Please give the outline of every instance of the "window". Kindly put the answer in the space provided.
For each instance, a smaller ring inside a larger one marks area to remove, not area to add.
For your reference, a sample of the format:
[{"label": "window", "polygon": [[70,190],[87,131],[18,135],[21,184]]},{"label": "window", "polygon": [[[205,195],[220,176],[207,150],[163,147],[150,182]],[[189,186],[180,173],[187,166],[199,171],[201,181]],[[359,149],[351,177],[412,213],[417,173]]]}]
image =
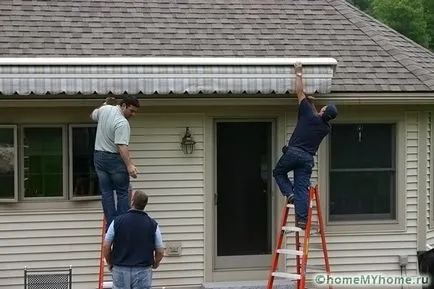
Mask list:
[{"label": "window", "polygon": [[93,160],[93,155],[96,132],[96,126],[70,126],[70,183],[70,192],[72,192],[72,198],[79,198],[95,196],[100,195],[98,181],[94,167]]},{"label": "window", "polygon": [[15,202],[22,199],[72,199],[76,200],[85,199],[98,199],[100,195],[98,182],[93,163],[93,155],[96,132],[96,124],[84,124],[78,125],[69,125],[69,131],[66,130],[66,125],[0,125],[0,202]]},{"label": "window", "polygon": [[17,155],[16,127],[12,126],[0,126],[0,182],[1,186],[0,193],[0,200],[17,200],[18,184]]},{"label": "window", "polygon": [[385,124],[334,124],[330,135],[329,190],[329,217],[330,221],[351,220],[396,219],[396,168],[395,164],[396,138],[395,124]]},{"label": "window", "polygon": [[64,167],[63,156],[63,127],[24,127],[22,133],[23,144],[24,192],[24,198],[45,197],[62,197],[64,193],[63,182]]}]

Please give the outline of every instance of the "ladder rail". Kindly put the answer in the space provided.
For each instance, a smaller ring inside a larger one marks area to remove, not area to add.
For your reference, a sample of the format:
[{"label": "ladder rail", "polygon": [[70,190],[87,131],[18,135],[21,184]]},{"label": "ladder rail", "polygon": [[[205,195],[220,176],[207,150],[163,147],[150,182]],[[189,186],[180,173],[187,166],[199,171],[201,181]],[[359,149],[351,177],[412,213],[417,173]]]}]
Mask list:
[{"label": "ladder rail", "polygon": [[[326,235],[325,230],[322,230],[321,234],[321,240],[323,253],[326,271],[327,275],[330,276],[331,272],[327,247],[326,240]],[[319,204],[318,184],[315,189],[315,199],[318,215],[318,220],[320,228],[323,229],[324,227],[324,222],[322,214],[322,210]],[[333,289],[331,285],[329,285],[329,289]]]},{"label": "ladder rail", "polygon": [[[279,228],[280,232],[279,236],[277,240],[276,249],[281,248],[282,243],[283,239],[283,233],[282,228],[285,226],[288,215],[289,208],[288,208],[286,203],[285,202],[285,207],[282,211],[282,214]],[[276,251],[273,255],[272,266],[269,274],[268,283],[268,288],[272,288],[272,285],[274,281],[274,277],[273,272],[275,272],[278,264],[278,260],[280,253]]]},{"label": "ladder rail", "polygon": [[309,243],[311,230],[312,222],[312,207],[313,201],[312,197],[314,196],[314,189],[310,188],[309,189],[309,195],[308,193],[309,199],[308,216],[304,237],[304,243],[302,260],[300,268],[300,274],[301,276],[298,288],[305,288],[306,270],[308,258],[309,250]]},{"label": "ladder rail", "polygon": [[105,219],[103,216],[102,225],[101,240],[100,251],[100,255],[99,274],[98,289],[103,289],[104,277],[104,270],[105,264],[103,252],[103,246],[106,228],[106,224]]}]

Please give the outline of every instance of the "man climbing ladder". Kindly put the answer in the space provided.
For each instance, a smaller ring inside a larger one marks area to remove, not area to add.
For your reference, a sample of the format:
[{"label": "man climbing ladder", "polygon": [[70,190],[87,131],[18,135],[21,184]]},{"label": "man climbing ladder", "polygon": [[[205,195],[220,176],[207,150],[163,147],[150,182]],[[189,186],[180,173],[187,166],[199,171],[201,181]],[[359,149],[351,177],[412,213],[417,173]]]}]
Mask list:
[{"label": "man climbing ladder", "polygon": [[[302,66],[299,62],[294,65],[296,75],[295,90],[299,105],[298,112],[298,121],[293,133],[287,145],[282,148],[283,154],[277,163],[273,171],[273,175],[280,190],[282,195],[286,197],[289,204],[294,204],[296,217],[296,226],[304,230],[306,225],[308,210],[308,189],[311,175],[314,164],[313,156],[315,155],[324,137],[330,133],[330,126],[329,121],[337,117],[337,108],[332,104],[324,105],[318,113],[313,102],[313,97],[308,97],[304,94],[304,90],[302,76]],[[292,184],[288,177],[288,171],[294,171],[294,184]]]}]

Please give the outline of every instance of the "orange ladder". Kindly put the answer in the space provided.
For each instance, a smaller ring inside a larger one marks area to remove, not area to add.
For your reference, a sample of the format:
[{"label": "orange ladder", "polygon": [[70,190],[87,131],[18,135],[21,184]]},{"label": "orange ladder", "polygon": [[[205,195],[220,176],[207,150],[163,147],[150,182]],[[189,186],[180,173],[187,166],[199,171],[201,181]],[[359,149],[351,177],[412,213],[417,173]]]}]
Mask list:
[{"label": "orange ladder", "polygon": [[[271,270],[270,270],[267,289],[272,289],[275,277],[297,280],[297,289],[306,289],[306,274],[315,272],[326,272],[328,277],[331,274],[328,253],[326,245],[326,239],[322,214],[318,192],[318,186],[313,187],[309,187],[309,199],[308,218],[305,231],[295,226],[287,226],[287,221],[290,208],[294,211],[294,205],[286,203],[282,211],[281,223],[279,236],[277,242],[276,249],[273,255]],[[311,233],[312,227],[317,227],[316,233],[320,234],[323,254],[325,264],[325,268],[320,268],[313,266],[307,267],[309,248],[310,235],[315,233]],[[296,255],[296,263],[297,273],[277,272],[278,260],[280,254],[291,255]],[[282,249],[282,245],[285,233],[295,233],[295,240],[296,250]],[[312,213],[316,210],[318,224],[312,224]],[[300,233],[304,232],[303,250],[301,252]],[[306,272],[307,269],[313,270],[313,272]],[[332,289],[331,284],[328,289]]]},{"label": "orange ladder", "polygon": [[103,216],[102,224],[101,243],[100,251],[100,255],[99,274],[99,278],[98,289],[103,289],[104,279],[104,275],[105,261],[103,253],[103,246],[106,230],[106,224],[105,219]]}]

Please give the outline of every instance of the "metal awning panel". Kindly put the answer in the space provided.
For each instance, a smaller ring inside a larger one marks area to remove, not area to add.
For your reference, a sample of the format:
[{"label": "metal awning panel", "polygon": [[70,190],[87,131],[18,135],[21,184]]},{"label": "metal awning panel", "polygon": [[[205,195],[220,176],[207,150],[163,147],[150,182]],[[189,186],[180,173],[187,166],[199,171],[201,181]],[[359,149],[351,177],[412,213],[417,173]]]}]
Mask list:
[{"label": "metal awning panel", "polygon": [[287,59],[246,59],[216,58],[206,59],[144,58],[136,59],[125,58],[118,59],[95,59],[86,61],[82,59],[71,60],[47,59],[43,60],[31,59],[21,59],[14,61],[0,58],[0,91],[3,95],[56,94],[65,94],[69,95],[82,94],[137,94],[185,94],[211,93],[226,94],[230,93],[237,94],[268,94],[272,93],[283,94],[293,91],[295,82],[293,63],[300,60],[304,67],[304,75],[305,91],[310,94],[316,93],[329,93],[332,85],[332,80],[337,63],[334,59],[325,58]]}]

